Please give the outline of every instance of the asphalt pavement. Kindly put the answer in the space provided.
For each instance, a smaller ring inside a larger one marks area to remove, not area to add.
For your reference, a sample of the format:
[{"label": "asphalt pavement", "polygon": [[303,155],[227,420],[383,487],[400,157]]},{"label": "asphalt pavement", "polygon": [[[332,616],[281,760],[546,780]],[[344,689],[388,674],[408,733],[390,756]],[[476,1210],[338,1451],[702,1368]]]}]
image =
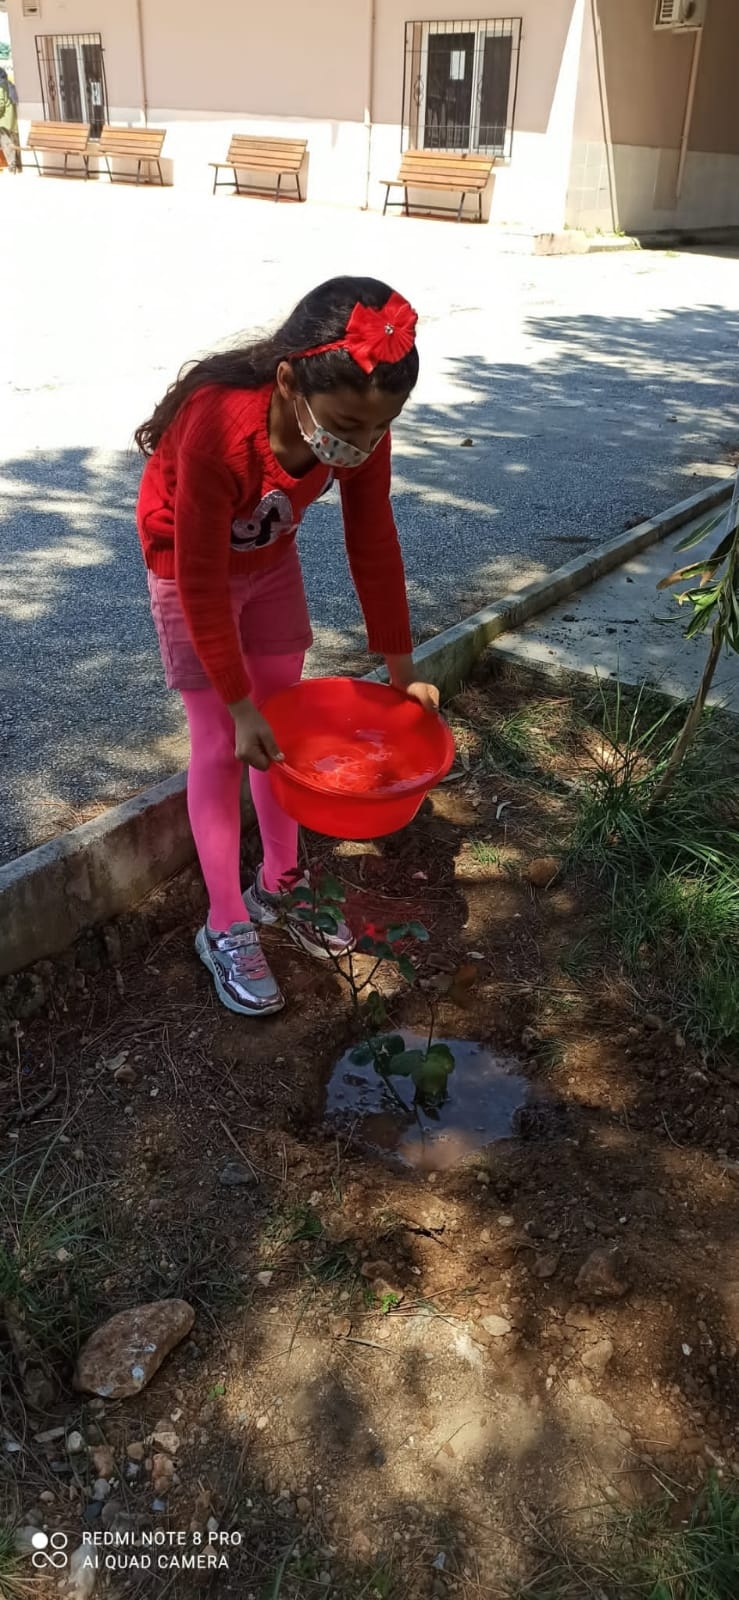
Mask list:
[{"label": "asphalt pavement", "polygon": [[[735,253],[725,249],[533,259],[514,236],[498,240],[490,229],[210,196],[36,180],[30,174],[0,190],[14,294],[5,296],[0,337],[0,761],[2,765],[0,860],[10,857],[183,765],[187,751],[178,699],[164,690],[134,523],[139,464],[130,446],[133,430],[187,358],[275,319],[314,283],[339,271],[383,276],[414,300],[420,312],[421,382],[395,433],[395,493],[417,638],[428,636],[503,593],[702,487],[739,439],[736,374],[739,333],[739,277]],[[361,624],[343,556],[338,498],[332,494],[305,517],[300,544],[317,641],[309,670],[366,669]]]}]

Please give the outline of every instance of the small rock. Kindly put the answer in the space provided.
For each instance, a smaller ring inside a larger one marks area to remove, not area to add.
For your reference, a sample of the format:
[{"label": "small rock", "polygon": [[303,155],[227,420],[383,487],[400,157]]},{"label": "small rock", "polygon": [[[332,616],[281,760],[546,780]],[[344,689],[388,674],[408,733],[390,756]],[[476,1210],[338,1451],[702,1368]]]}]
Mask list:
[{"label": "small rock", "polygon": [[76,1549],[70,1557],[67,1569],[67,1592],[75,1600],[87,1600],[94,1594],[99,1573],[99,1564],[102,1553],[86,1542]]},{"label": "small rock", "polygon": [[593,1251],[580,1268],[576,1281],[577,1288],[587,1300],[612,1300],[622,1298],[628,1291],[630,1287],[625,1263],[619,1250],[599,1248]]},{"label": "small rock", "polygon": [[66,1443],[67,1445],[67,1450],[69,1454],[80,1454],[85,1448],[85,1444],[82,1436],[79,1431],[72,1431],[67,1437]]},{"label": "small rock", "polygon": [[111,1399],[123,1399],[139,1393],[159,1369],[168,1354],[189,1332],[195,1320],[194,1309],[182,1299],[159,1300],[119,1313],[96,1330],[79,1354],[72,1383],[77,1390]]},{"label": "small rock", "polygon": [[53,1442],[65,1436],[66,1431],[64,1427],[56,1427],[34,1434],[34,1438],[35,1442],[44,1444]]},{"label": "small rock", "polygon": [[130,1461],[139,1463],[143,1461],[146,1455],[146,1447],[144,1443],[140,1441],[135,1441],[127,1446],[127,1455]]},{"label": "small rock", "polygon": [[267,1414],[263,1414],[257,1419],[256,1426],[258,1431],[264,1431],[267,1427],[269,1422],[269,1418]]},{"label": "small rock", "polygon": [[503,1337],[509,1334],[512,1330],[512,1325],[507,1319],[498,1315],[492,1314],[481,1318],[481,1325],[490,1336],[494,1338]]},{"label": "small rock", "polygon": [[372,1550],[372,1543],[368,1536],[361,1530],[357,1530],[352,1537],[351,1544],[354,1554],[361,1558],[370,1555]]},{"label": "small rock", "polygon": [[512,1215],[506,1214],[502,1214],[497,1217],[497,1222],[499,1227],[506,1229],[513,1227],[515,1224],[515,1219]]},{"label": "small rock", "polygon": [[122,1065],[114,1071],[113,1076],[115,1082],[120,1085],[129,1086],[136,1082],[136,1073],[133,1067],[126,1065]]},{"label": "small rock", "polygon": [[83,1522],[88,1525],[93,1525],[98,1522],[101,1516],[103,1505],[102,1501],[94,1499],[83,1509],[82,1518]]},{"label": "small rock", "polygon": [[263,1270],[256,1274],[256,1282],[266,1289],[270,1286],[274,1276],[273,1270]]},{"label": "small rock", "polygon": [[158,1496],[151,1502],[151,1509],[155,1512],[163,1512],[167,1509],[165,1500]]},{"label": "small rock", "polygon": [[299,1516],[306,1518],[311,1515],[312,1508],[311,1501],[305,1496],[298,1496],[296,1503],[296,1508]]},{"label": "small rock", "polygon": [[361,1276],[371,1282],[379,1277],[387,1279],[392,1278],[394,1271],[394,1267],[389,1261],[380,1259],[367,1261],[363,1263],[360,1269]]},{"label": "small rock", "polygon": [[154,1431],[151,1436],[152,1441],[160,1445],[163,1450],[167,1452],[170,1456],[176,1456],[180,1446],[180,1441],[178,1435],[170,1428],[165,1425],[159,1425]]},{"label": "small rock", "polygon": [[340,1339],[348,1337],[351,1334],[352,1324],[350,1316],[344,1316],[333,1321],[331,1325],[331,1331],[333,1339]]},{"label": "small rock", "polygon": [[234,1160],[226,1163],[219,1174],[219,1184],[225,1187],[244,1187],[253,1186],[256,1181],[255,1174],[245,1163]]},{"label": "small rock", "polygon": [[56,1253],[56,1258],[60,1263],[65,1264],[72,1259],[71,1253],[64,1247],[60,1247]]},{"label": "small rock", "polygon": [[107,1445],[102,1445],[94,1448],[91,1453],[93,1465],[101,1478],[109,1479],[113,1476],[115,1469],[114,1455],[111,1447]]},{"label": "small rock", "polygon": [[557,1271],[561,1257],[559,1252],[538,1256],[534,1261],[533,1272],[536,1277],[542,1280],[547,1280],[554,1276]]},{"label": "small rock", "polygon": [[45,1490],[40,1493],[39,1498],[42,1503],[49,1505],[54,1504],[57,1498],[53,1491],[49,1490]]},{"label": "small rock", "polygon": [[582,1365],[597,1376],[603,1376],[614,1354],[614,1347],[612,1341],[608,1338],[603,1338],[585,1351],[581,1358]]},{"label": "small rock", "polygon": [[206,1524],[207,1530],[210,1534],[216,1534],[219,1530],[219,1524],[216,1518],[211,1515],[208,1519]]},{"label": "small rock", "polygon": [[645,1027],[651,1031],[662,1031],[664,1026],[662,1019],[655,1013],[645,1013],[643,1020]]},{"label": "small rock", "polygon": [[103,1502],[109,1498],[110,1492],[110,1484],[108,1480],[104,1478],[98,1478],[93,1485],[92,1492],[93,1500]]},{"label": "small rock", "polygon": [[559,874],[560,864],[558,860],[552,856],[538,858],[530,863],[527,872],[528,881],[534,887],[541,889],[547,889]]},{"label": "small rock", "polygon": [[29,1524],[16,1528],[13,1532],[13,1540],[16,1553],[20,1555],[31,1555],[36,1547],[34,1541],[39,1529],[34,1525]]}]

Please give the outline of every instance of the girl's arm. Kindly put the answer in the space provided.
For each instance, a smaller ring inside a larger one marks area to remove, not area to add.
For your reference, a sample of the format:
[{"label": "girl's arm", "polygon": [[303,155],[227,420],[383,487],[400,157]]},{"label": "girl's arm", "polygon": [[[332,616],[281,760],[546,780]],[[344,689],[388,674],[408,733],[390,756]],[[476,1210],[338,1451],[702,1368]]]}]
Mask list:
[{"label": "girl's arm", "polygon": [[363,467],[347,471],[340,481],[346,547],[351,574],[364,615],[370,652],[384,655],[392,684],[417,698],[428,709],[438,709],[439,697],[434,686],[419,682],[413,666],[411,629],[404,566],[390,499],[391,473],[391,440],[388,432]]}]

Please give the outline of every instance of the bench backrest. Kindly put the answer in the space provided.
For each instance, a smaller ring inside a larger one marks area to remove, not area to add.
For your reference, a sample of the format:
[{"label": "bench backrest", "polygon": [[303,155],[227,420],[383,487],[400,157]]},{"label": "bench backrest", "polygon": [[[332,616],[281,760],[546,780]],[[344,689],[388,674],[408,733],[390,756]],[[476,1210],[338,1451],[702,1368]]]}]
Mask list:
[{"label": "bench backrest", "polygon": [[47,151],[61,153],[86,154],[89,136],[89,125],[85,123],[48,121],[30,123],[27,146],[31,150]]},{"label": "bench backrest", "polygon": [[464,186],[470,191],[484,188],[488,181],[494,164],[494,158],[474,154],[456,153],[412,149],[405,152],[402,158],[398,181],[410,184],[415,183],[422,186],[424,179],[431,179],[436,186],[446,178],[453,187]]},{"label": "bench backrest", "polygon": [[237,167],[265,169],[283,173],[299,172],[305,157],[308,140],[297,140],[239,135],[233,135],[229,146],[226,164]]},{"label": "bench backrest", "polygon": [[115,127],[106,124],[99,135],[99,149],[102,154],[145,160],[157,160],[161,154],[166,130],[154,128],[138,128],[134,129]]}]

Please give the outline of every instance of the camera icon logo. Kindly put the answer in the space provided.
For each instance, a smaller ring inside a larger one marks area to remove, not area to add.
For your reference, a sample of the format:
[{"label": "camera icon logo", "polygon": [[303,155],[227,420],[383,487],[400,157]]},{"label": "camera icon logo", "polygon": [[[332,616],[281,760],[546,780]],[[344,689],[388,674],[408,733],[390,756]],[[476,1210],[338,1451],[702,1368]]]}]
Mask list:
[{"label": "camera icon logo", "polygon": [[69,1542],[66,1534],[60,1531],[56,1531],[49,1535],[39,1529],[32,1537],[33,1552],[32,1559],[32,1564],[35,1568],[40,1569],[50,1566],[55,1569],[60,1570],[66,1567],[68,1563],[67,1547]]}]

